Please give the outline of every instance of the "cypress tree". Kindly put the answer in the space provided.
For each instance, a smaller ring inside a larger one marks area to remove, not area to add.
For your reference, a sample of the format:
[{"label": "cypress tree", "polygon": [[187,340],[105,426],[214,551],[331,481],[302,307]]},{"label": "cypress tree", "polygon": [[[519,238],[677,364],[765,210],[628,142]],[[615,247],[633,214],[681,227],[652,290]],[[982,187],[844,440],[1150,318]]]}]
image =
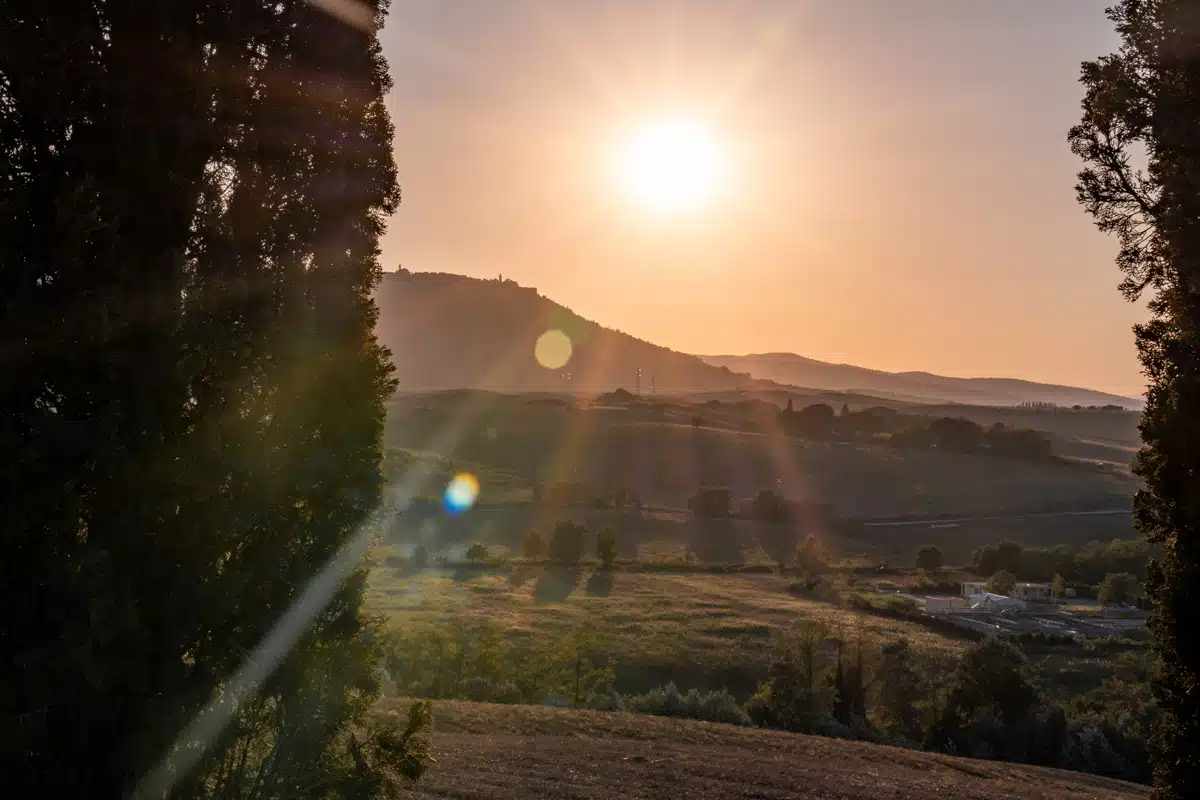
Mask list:
[{"label": "cypress tree", "polygon": [[[376,35],[386,3],[358,3],[366,15],[335,17],[302,0],[101,0],[55,3],[10,0],[0,12],[0,472],[2,543],[0,661],[0,795],[121,796],[148,786],[180,796],[371,796],[421,769],[427,708],[416,707],[407,727],[373,727],[367,715],[379,688],[377,631],[360,609],[366,573],[355,568],[303,620],[294,645],[256,665],[250,655],[330,560],[360,536],[379,497],[383,401],[393,390],[388,354],[373,338],[379,236],[398,199],[385,94],[389,82]],[[207,703],[228,700],[232,720],[207,732],[188,727]],[[249,663],[267,677],[253,694],[231,698],[229,681]]]},{"label": "cypress tree", "polygon": [[1136,526],[1162,550],[1148,574],[1147,593],[1154,606],[1151,627],[1162,670],[1154,689],[1163,713],[1153,744],[1157,796],[1165,798],[1200,797],[1200,637],[1194,627],[1200,613],[1200,515],[1200,447],[1196,446],[1200,423],[1200,4],[1196,0],[1122,0],[1107,12],[1122,40],[1119,51],[1083,65],[1082,121],[1069,132],[1070,148],[1087,162],[1077,185],[1078,198],[1101,230],[1116,235],[1120,245],[1117,263],[1126,277],[1119,288],[1130,301],[1149,294],[1150,321],[1135,327],[1136,341],[1148,388],[1141,426],[1144,445],[1135,462],[1135,473],[1144,481],[1134,503]]}]

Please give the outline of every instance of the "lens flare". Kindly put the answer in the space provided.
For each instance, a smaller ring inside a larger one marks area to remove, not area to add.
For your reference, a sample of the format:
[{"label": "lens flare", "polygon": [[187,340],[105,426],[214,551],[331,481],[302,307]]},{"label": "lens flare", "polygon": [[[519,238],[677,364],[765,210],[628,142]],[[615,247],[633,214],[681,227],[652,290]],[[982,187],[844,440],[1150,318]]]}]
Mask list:
[{"label": "lens flare", "polygon": [[447,513],[455,515],[465,512],[473,506],[479,494],[480,486],[478,479],[474,475],[467,473],[461,473],[452,479],[445,490],[443,498],[443,506]]},{"label": "lens flare", "polygon": [[566,365],[572,356],[573,347],[570,338],[560,330],[552,329],[542,334],[538,339],[535,346],[535,358],[540,365],[548,369],[559,369]]}]

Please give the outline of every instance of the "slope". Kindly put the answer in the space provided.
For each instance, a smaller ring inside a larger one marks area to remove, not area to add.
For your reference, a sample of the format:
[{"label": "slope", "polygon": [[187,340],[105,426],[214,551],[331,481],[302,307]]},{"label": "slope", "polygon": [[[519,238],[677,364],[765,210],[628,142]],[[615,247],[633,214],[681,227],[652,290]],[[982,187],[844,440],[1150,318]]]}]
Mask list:
[{"label": "slope", "polygon": [[[634,389],[641,369],[643,390],[648,391],[652,384],[660,391],[688,391],[772,385],[705,363],[697,357],[675,352],[583,319],[570,310],[513,281],[485,280],[450,274],[398,272],[385,274],[375,296],[381,311],[376,331],[382,343],[391,349],[402,391],[462,388],[483,388],[504,391],[609,391],[619,387]],[[574,346],[569,363],[559,370],[543,368],[534,357],[537,338],[551,328],[565,332]]]},{"label": "slope", "polygon": [[845,364],[829,363],[789,353],[769,353],[739,356],[733,355],[700,356],[707,363],[780,383],[819,389],[859,392],[904,400],[932,403],[951,403],[998,406],[1010,406],[1025,402],[1051,403],[1062,406],[1081,405],[1085,406],[1118,405],[1127,408],[1140,407],[1140,400],[1082,388],[1045,384],[1011,378],[956,378],[921,372],[892,373]]},{"label": "slope", "polygon": [[413,798],[490,798],[535,797],[587,799],[681,797],[715,800],[719,798],[890,798],[912,800],[1000,800],[1010,798],[1070,798],[1092,800],[1147,797],[1145,787],[1085,774],[1006,763],[982,761],[827,738],[629,714],[440,701],[435,706],[434,766],[405,796]]}]

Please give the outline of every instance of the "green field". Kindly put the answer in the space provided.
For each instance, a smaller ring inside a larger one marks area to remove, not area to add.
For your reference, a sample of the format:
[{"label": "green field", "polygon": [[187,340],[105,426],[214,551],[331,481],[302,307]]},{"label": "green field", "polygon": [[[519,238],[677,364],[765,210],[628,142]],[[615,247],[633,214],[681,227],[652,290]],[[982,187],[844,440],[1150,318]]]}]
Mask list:
[{"label": "green field", "polygon": [[[897,449],[881,443],[811,442],[775,433],[744,429],[754,414],[766,414],[765,405],[711,407],[677,401],[657,408],[598,406],[574,409],[544,397],[461,392],[405,398],[392,404],[386,432],[386,446],[394,452],[425,453],[432,451],[465,469],[485,472],[483,501],[520,497],[521,488],[562,481],[589,483],[600,492],[622,487],[638,492],[645,505],[681,509],[699,485],[729,486],[737,497],[750,497],[762,487],[779,487],[789,497],[828,505],[837,518],[869,519],[919,515],[1040,512],[1128,507],[1137,484],[1125,468],[1058,462],[1035,462],[980,455]],[[1071,439],[1082,453],[1110,431],[1095,429],[1094,436]]]}]

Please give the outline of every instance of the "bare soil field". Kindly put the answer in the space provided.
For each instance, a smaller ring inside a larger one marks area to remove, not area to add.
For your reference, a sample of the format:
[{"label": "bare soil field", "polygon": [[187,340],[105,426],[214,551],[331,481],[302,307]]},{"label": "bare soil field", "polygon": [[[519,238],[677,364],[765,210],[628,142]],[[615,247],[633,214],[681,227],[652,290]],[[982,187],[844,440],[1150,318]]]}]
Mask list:
[{"label": "bare soil field", "polygon": [[[922,800],[1000,800],[1004,798],[1063,798],[1090,800],[1148,797],[1145,787],[1074,772],[954,757],[842,740],[630,714],[581,711],[532,706],[504,706],[446,701],[435,703],[434,763],[427,774],[402,796],[410,798],[576,798],[583,800],[658,798],[713,800],[724,798],[812,798]],[[383,713],[403,712],[404,701],[391,701],[383,707]]]}]

